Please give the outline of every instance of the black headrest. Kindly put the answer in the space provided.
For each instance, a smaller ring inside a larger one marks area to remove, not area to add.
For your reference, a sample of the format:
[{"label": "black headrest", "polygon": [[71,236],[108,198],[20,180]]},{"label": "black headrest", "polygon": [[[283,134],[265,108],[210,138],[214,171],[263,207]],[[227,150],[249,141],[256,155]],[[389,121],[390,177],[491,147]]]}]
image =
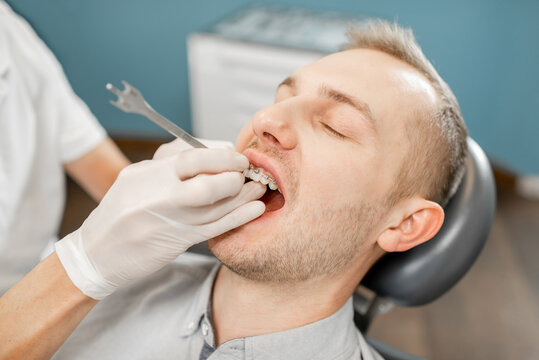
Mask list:
[{"label": "black headrest", "polygon": [[483,151],[476,142],[469,138],[467,140],[469,154],[466,165],[466,172],[457,191],[445,208],[445,221],[439,233],[432,240],[405,252],[387,254],[375,264],[361,283],[379,296],[386,298],[399,305],[406,306],[422,305],[431,302],[446,292],[462,278],[476,260],[486,241],[493,221],[496,204],[496,192],[491,167]]}]

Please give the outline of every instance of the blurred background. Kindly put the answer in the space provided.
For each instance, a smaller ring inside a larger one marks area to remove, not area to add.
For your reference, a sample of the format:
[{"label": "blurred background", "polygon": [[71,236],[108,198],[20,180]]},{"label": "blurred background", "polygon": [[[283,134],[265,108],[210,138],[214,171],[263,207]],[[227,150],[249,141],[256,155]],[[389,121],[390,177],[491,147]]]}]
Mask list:
[{"label": "blurred background", "polygon": [[[295,69],[339,48],[345,40],[344,31],[349,22],[366,17],[382,17],[412,28],[425,53],[456,94],[471,135],[487,154],[495,169],[499,204],[491,236],[477,263],[463,280],[445,296],[430,305],[418,308],[398,308],[376,320],[369,335],[396,348],[433,359],[539,359],[539,247],[537,240],[539,227],[539,189],[539,20],[539,2],[535,0],[413,1],[290,0],[286,1],[253,1],[93,0],[7,0],[15,11],[24,16],[56,55],[73,87],[128,156],[134,161],[149,158],[158,145],[172,139],[168,134],[142,117],[124,114],[108,103],[112,96],[104,89],[107,81],[119,86],[121,80],[127,80],[139,89],[156,110],[196,136],[233,141],[240,128],[259,108],[272,102],[276,85]],[[67,209],[62,234],[75,230],[95,205],[70,181]]]},{"label": "blurred background", "polygon": [[[539,174],[539,143],[536,139],[539,132],[539,2],[532,0],[512,0],[438,1],[418,0],[408,1],[290,0],[286,1],[262,1],[258,3],[313,10],[337,12],[351,17],[375,16],[398,21],[399,24],[412,27],[425,53],[456,94],[472,136],[498,165],[519,174]],[[164,138],[163,132],[145,119],[120,113],[108,104],[110,97],[104,87],[107,82],[118,84],[123,78],[138,87],[155,108],[187,130],[192,129],[187,46],[186,41],[189,34],[209,32],[219,22],[231,17],[253,2],[246,0],[211,1],[137,0],[49,0],[8,0],[9,4],[29,21],[57,56],[76,92],[90,107],[108,131],[115,137]],[[297,24],[288,23],[289,29],[276,39],[276,43],[294,35]],[[325,34],[322,28],[312,35]]]}]

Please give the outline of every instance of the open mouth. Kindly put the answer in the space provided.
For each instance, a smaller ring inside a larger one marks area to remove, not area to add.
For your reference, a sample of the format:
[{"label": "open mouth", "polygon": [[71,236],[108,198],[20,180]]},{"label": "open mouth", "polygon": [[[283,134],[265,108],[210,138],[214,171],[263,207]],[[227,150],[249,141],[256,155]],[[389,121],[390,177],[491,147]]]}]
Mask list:
[{"label": "open mouth", "polygon": [[269,188],[260,200],[264,202],[266,206],[266,208],[265,212],[271,212],[276,211],[280,209],[284,206],[285,202],[284,196],[276,190],[269,190]]},{"label": "open mouth", "polygon": [[250,164],[248,169],[243,172],[246,182],[253,181],[259,182],[267,186],[267,190],[260,200],[264,202],[266,206],[265,212],[273,212],[278,210],[282,208],[285,204],[285,199],[281,192],[277,182],[270,172],[260,167],[255,167],[254,165]]}]

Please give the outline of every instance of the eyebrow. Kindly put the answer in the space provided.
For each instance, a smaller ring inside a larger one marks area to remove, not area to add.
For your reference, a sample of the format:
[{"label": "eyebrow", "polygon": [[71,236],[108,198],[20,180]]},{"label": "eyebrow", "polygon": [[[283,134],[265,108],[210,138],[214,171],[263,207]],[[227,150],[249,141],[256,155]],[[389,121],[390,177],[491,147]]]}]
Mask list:
[{"label": "eyebrow", "polygon": [[[376,130],[376,124],[375,119],[370,108],[368,104],[352,96],[337,90],[330,87],[326,84],[322,84],[318,89],[319,95],[330,99],[336,102],[349,105],[353,107],[364,115],[372,127]],[[291,77],[288,77],[279,84],[278,88],[284,85],[290,87],[295,90],[296,87],[296,83],[295,79]]]},{"label": "eyebrow", "polygon": [[277,88],[279,88],[284,85],[288,86],[292,88],[295,88],[295,80],[291,77],[289,76],[280,83]]}]

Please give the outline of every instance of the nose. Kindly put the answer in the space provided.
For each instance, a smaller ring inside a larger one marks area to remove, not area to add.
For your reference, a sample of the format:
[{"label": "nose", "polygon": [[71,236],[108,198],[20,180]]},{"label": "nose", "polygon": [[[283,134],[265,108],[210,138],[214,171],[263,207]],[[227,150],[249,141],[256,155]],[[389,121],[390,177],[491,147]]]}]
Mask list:
[{"label": "nose", "polygon": [[290,100],[284,100],[284,101],[270,105],[258,111],[254,116],[252,120],[252,127],[261,144],[280,147],[283,150],[289,150],[294,148],[297,144],[297,120],[302,115],[299,113],[301,106],[300,104],[295,104]]}]

